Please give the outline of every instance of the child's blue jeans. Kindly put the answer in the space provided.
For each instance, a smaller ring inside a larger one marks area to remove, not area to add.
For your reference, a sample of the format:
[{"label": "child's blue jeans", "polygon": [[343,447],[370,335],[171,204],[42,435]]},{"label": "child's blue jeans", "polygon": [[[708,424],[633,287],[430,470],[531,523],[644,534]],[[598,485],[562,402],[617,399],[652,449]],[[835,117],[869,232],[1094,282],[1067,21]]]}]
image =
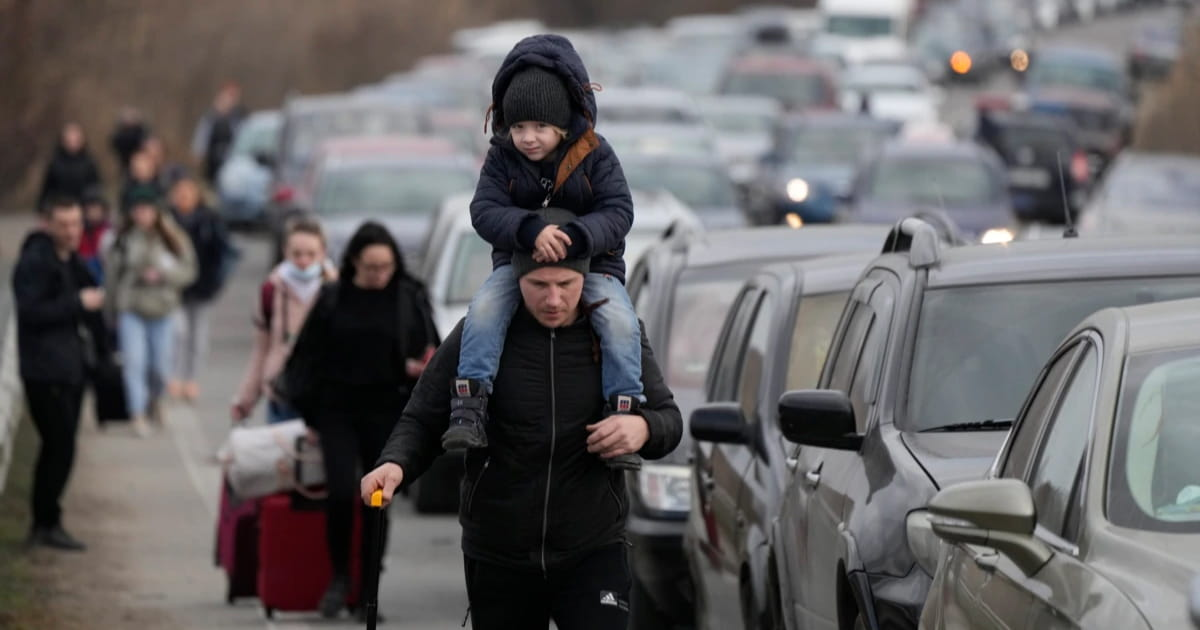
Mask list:
[{"label": "child's blue jeans", "polygon": [[[601,356],[602,388],[606,400],[617,394],[633,396],[644,402],[641,359],[641,333],[637,316],[624,285],[614,277],[603,274],[590,273],[586,276],[580,306],[608,301],[590,313],[591,324],[600,341]],[[481,381],[489,393],[498,367],[509,325],[516,310],[522,301],[519,285],[511,266],[505,265],[494,270],[472,299],[463,328],[458,377]]]}]

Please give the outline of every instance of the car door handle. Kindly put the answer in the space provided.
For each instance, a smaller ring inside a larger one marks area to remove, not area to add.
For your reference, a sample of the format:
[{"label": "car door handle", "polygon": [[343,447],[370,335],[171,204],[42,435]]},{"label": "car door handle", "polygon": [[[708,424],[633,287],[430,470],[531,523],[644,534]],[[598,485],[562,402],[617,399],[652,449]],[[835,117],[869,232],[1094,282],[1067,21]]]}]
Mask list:
[{"label": "car door handle", "polygon": [[711,492],[715,486],[715,482],[711,474],[706,473],[702,472],[700,475],[701,484],[706,492]]},{"label": "car door handle", "polygon": [[799,457],[788,457],[785,459],[785,463],[789,471],[794,471],[798,467],[799,461]]},{"label": "car door handle", "polygon": [[997,565],[999,558],[999,553],[987,553],[985,554],[978,554],[974,556],[973,560],[976,565],[981,569],[988,572],[994,571]]},{"label": "car door handle", "polygon": [[821,478],[820,469],[818,469],[807,471],[805,474],[806,484],[812,487],[816,487],[819,483]]}]

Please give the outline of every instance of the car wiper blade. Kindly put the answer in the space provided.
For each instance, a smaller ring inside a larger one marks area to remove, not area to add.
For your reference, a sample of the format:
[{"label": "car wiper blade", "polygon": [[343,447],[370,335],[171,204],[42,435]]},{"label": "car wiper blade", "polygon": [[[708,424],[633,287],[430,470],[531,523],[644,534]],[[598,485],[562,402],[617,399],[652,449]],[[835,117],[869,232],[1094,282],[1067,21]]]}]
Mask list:
[{"label": "car wiper blade", "polygon": [[1014,419],[989,419],[981,421],[957,423],[936,427],[921,430],[920,433],[937,432],[976,431],[1008,430],[1014,423]]}]

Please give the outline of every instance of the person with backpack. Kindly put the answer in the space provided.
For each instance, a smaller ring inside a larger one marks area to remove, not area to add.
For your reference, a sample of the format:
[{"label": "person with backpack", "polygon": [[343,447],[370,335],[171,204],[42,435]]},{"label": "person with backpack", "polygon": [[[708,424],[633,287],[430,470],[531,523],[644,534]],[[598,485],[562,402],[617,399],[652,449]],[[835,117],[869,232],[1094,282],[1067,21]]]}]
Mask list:
[{"label": "person with backpack", "polygon": [[231,418],[237,424],[249,417],[260,398],[267,397],[267,423],[277,423],[298,418],[300,414],[272,390],[271,384],[280,373],[289,356],[295,341],[323,284],[336,281],[338,270],[327,260],[325,235],[319,223],[302,218],[289,224],[284,243],[285,260],[275,267],[261,286],[253,316],[253,324],[257,332],[251,355],[231,407]]},{"label": "person with backpack", "polygon": [[[361,469],[372,468],[434,350],[440,343],[424,285],[406,271],[399,246],[383,225],[369,221],[360,226],[346,246],[337,283],[324,285],[305,322],[284,370],[285,396],[309,427],[311,441],[319,441],[326,473],[326,542],[334,575],[320,602],[320,613],[326,618],[336,617],[351,591],[350,560],[352,534]],[[365,519],[362,539],[364,544],[377,539],[377,519]]]},{"label": "person with backpack", "polygon": [[164,425],[160,396],[170,375],[170,365],[173,315],[181,302],[183,290],[192,284],[196,276],[195,254],[188,236],[160,206],[157,194],[145,189],[132,195],[130,211],[105,258],[107,306],[111,320],[116,320],[127,403],[133,430],[140,437],[149,437],[152,422],[160,428]]},{"label": "person with backpack", "polygon": [[193,135],[192,150],[195,157],[202,162],[206,180],[215,184],[217,176],[227,157],[235,139],[238,128],[247,115],[241,103],[241,89],[236,83],[230,82],[221,87],[214,99],[213,106],[198,123]]},{"label": "person with backpack", "polygon": [[235,266],[238,255],[231,242],[229,233],[221,216],[203,203],[198,183],[188,175],[181,175],[171,186],[169,195],[172,218],[188,235],[196,256],[197,275],[194,281],[183,290],[181,307],[177,311],[174,326],[174,362],[172,378],[168,383],[168,394],[174,398],[182,398],[194,402],[199,396],[197,377],[202,369],[208,346],[210,308]]}]

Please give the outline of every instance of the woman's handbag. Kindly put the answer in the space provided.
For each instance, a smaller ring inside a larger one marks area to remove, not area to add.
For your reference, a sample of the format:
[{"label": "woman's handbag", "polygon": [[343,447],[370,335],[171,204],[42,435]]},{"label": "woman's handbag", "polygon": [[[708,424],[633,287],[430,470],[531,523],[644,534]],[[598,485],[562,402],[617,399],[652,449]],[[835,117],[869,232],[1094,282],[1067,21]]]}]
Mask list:
[{"label": "woman's handbag", "polygon": [[[308,487],[323,484],[326,478],[320,450],[311,448],[306,439],[307,427],[303,421],[298,419],[264,426],[235,427],[219,454],[232,490],[239,498],[246,499],[293,491],[306,495],[313,494]],[[304,483],[298,482],[302,476]]]}]

